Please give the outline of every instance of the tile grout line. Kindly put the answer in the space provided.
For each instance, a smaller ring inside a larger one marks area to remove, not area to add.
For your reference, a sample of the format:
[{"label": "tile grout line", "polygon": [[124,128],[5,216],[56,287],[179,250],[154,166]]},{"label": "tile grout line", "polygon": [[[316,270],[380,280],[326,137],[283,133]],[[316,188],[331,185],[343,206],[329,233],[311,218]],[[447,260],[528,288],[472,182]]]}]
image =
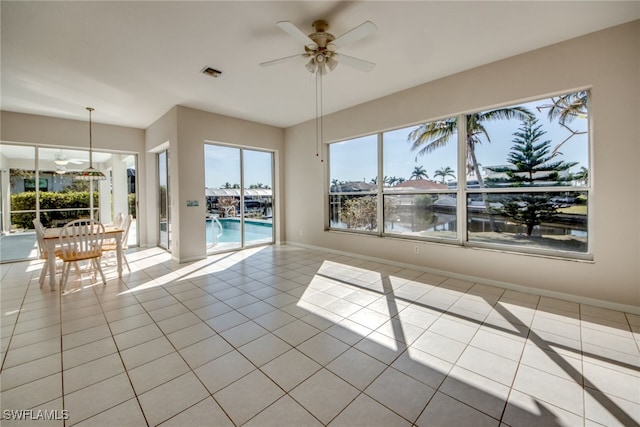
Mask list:
[{"label": "tile grout line", "polygon": [[[527,344],[529,340],[529,335],[531,332],[531,326],[521,325],[526,328],[526,336],[524,336],[524,342],[518,361],[518,363],[506,397],[505,402],[499,421],[501,423],[505,423],[504,418],[506,414],[507,409],[509,405],[509,400],[511,396],[513,390],[515,390],[515,383],[519,372],[522,365],[522,360],[527,347]],[[531,325],[533,324],[533,320],[540,304],[540,298],[538,298],[535,309],[534,314],[532,318]],[[511,325],[519,331],[521,329],[516,323],[512,322],[507,319]],[[499,304],[499,302],[495,305]]]},{"label": "tile grout line", "polygon": [[[149,316],[156,326],[161,331],[162,335],[173,348],[175,353],[179,356],[189,369],[189,370],[207,392],[209,396],[194,404],[188,407],[194,406],[209,397],[211,397],[218,406],[225,414],[230,421],[235,425],[236,424],[224,408],[217,400],[202,381],[195,371],[188,362],[187,362],[171,340],[168,337],[164,330],[160,327],[155,319],[150,315],[148,310],[140,301],[134,293],[134,297],[145,312]],[[192,314],[198,318],[203,323],[208,327],[218,336],[222,339],[234,349],[237,350],[236,348],[214,329],[207,323],[198,316],[188,307],[182,301],[177,298],[170,292],[165,288],[165,283],[159,286],[164,290],[173,298],[184,307]],[[141,394],[143,394],[159,387],[175,379],[173,378],[148,390]],[[161,424],[172,418],[177,416],[184,411],[178,413],[173,415],[167,419],[162,421]],[[140,366],[151,362],[165,356],[161,356],[157,358],[146,362]],[[138,399],[138,394],[132,384],[132,387],[137,399]],[[164,320],[170,319],[180,315],[179,313],[178,315],[170,317],[166,319],[161,319]],[[242,377],[233,382],[236,382],[247,375],[243,375]],[[215,298],[215,296],[206,291],[206,292]],[[187,281],[195,286],[197,286],[188,280]],[[144,410],[142,410],[142,406],[140,405],[141,409],[144,415]],[[238,311],[232,307],[229,307],[233,310]],[[240,354],[247,359],[241,352]],[[251,363],[253,364],[250,360],[246,359]],[[232,384],[228,384],[225,388],[230,385]],[[225,302],[221,300],[221,302]],[[220,357],[224,355],[220,355]],[[146,420],[146,414],[145,417]],[[178,377],[183,375],[183,374]]]}]

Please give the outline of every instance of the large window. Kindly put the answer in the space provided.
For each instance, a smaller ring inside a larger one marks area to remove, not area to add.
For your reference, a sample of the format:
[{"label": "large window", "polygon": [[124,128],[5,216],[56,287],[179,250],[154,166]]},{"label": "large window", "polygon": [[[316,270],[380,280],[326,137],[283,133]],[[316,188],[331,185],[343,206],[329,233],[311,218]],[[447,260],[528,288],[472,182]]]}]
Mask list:
[{"label": "large window", "polygon": [[[382,169],[383,179],[384,233],[403,237],[441,239],[456,239],[457,235],[456,195],[450,191],[456,188],[457,154],[457,146],[455,138],[448,144],[444,145],[438,150],[425,149],[425,155],[418,154],[422,148],[411,150],[407,142],[426,130],[438,124],[432,122],[417,126],[382,133],[383,158]],[[443,122],[452,122],[451,118]]]},{"label": "large window", "polygon": [[376,135],[365,137],[332,144],[329,151],[330,165],[329,216],[330,227],[340,229],[346,229],[363,232],[378,232],[378,207],[379,201],[377,195],[379,190],[378,181],[378,139]]},{"label": "large window", "polygon": [[135,177],[136,173],[136,158],[134,154],[93,151],[93,166],[104,173],[108,179],[91,183],[76,179],[77,175],[89,165],[89,152],[85,150],[1,143],[0,148],[0,169],[2,190],[0,200],[1,218],[0,249],[0,263],[10,261],[34,258],[37,254],[33,220],[37,217],[45,227],[60,227],[72,220],[92,217],[106,223],[112,222],[117,213],[132,214],[134,218],[129,235],[129,246],[137,245]]},{"label": "large window", "polygon": [[417,240],[433,240],[457,244],[583,258],[589,253],[588,208],[591,187],[589,177],[588,91],[579,91],[545,99],[431,121],[405,128],[331,144],[329,148],[329,228],[347,231],[356,231]]}]

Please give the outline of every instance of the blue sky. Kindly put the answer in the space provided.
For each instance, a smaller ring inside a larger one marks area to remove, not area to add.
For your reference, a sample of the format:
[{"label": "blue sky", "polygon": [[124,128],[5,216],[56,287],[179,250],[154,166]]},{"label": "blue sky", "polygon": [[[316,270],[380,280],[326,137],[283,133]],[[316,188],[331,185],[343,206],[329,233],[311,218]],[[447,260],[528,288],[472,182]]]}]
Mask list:
[{"label": "blue sky", "polygon": [[[205,186],[209,188],[220,188],[228,181],[231,185],[240,183],[240,150],[237,148],[220,146],[205,144]],[[244,159],[245,187],[260,183],[272,187],[272,171],[271,153],[251,150],[244,150]]]},{"label": "blue sky", "polygon": [[[457,172],[457,139],[452,139],[450,143],[426,155],[416,158],[416,152],[410,150],[411,146],[406,137],[414,127],[384,132],[384,175],[408,179],[416,166],[423,166],[427,171],[429,178],[434,179],[434,171],[448,166]],[[376,155],[376,134],[343,143],[331,144],[330,178],[342,181],[369,181],[377,174]],[[514,134],[521,125],[519,120],[484,123],[492,143],[484,142],[475,148],[478,161],[482,166],[507,165],[506,158],[513,144]],[[588,167],[588,135],[579,135],[572,138],[561,147],[562,156],[556,158],[569,162],[579,162],[571,171],[577,172],[581,166]],[[550,123],[546,115],[547,111],[538,112],[535,107],[540,105],[549,104],[548,100],[540,100],[522,105],[538,116],[542,130],[547,132],[541,140],[550,140],[552,148],[571,134],[555,122]],[[573,129],[586,130],[588,125],[587,119],[576,119],[570,125]]]}]

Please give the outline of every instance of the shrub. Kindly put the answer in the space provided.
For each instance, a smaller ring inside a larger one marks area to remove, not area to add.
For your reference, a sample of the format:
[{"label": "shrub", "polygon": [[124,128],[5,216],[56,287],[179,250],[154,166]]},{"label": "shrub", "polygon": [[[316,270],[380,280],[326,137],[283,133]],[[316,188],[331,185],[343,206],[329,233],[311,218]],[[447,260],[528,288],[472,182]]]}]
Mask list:
[{"label": "shrub", "polygon": [[[67,222],[85,216],[89,215],[88,210],[90,203],[88,190],[79,192],[66,192],[62,193],[54,192],[40,192],[40,206],[41,214],[40,219],[44,227],[50,227],[62,222]],[[32,222],[34,216],[34,212],[36,208],[36,192],[23,192],[11,195],[11,218],[12,226],[17,228],[28,229],[34,228]],[[99,206],[99,196],[98,192],[94,192],[94,209]],[[31,212],[15,212],[17,211],[33,211]],[[73,210],[63,210],[71,208]]]}]

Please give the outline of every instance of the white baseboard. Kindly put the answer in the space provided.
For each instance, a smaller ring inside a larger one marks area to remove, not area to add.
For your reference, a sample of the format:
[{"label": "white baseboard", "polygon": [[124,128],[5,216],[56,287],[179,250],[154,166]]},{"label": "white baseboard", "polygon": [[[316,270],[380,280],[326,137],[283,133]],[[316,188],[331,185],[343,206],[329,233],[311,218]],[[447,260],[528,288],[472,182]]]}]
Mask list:
[{"label": "white baseboard", "polygon": [[201,256],[201,255],[183,258],[179,258],[175,256],[172,253],[171,258],[172,260],[180,264],[186,263],[189,262],[199,261],[207,258],[207,255]]}]

